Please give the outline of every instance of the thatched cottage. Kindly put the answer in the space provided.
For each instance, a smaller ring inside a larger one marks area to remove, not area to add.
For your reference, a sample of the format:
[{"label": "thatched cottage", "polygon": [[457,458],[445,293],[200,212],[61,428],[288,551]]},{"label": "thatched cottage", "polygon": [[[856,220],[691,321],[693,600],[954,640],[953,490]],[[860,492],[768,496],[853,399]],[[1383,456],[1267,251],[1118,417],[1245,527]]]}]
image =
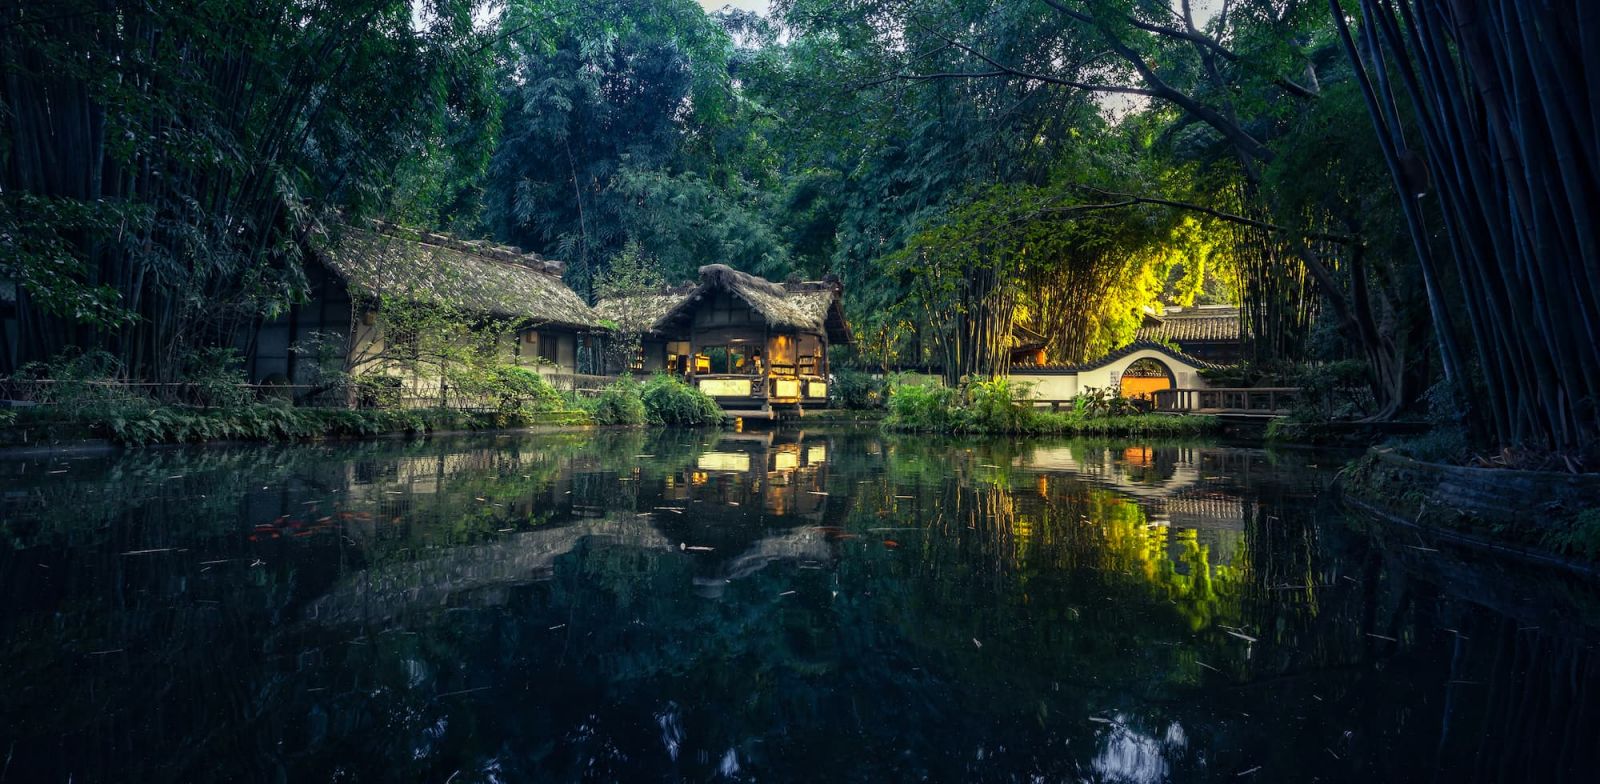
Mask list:
[{"label": "thatched cottage", "polygon": [[692,285],[603,300],[596,304],[597,315],[620,332],[642,336],[642,350],[632,363],[634,370],[665,372],[686,377],[712,397],[730,414],[752,418],[771,418],[808,406],[826,405],[829,345],[851,343],[852,337],[841,303],[842,287],[837,280],[777,283],[718,264],[700,267],[700,280]]},{"label": "thatched cottage", "polygon": [[379,306],[384,301],[434,307],[479,325],[491,324],[505,332],[497,343],[506,363],[526,366],[548,373],[574,373],[600,325],[593,311],[561,279],[562,264],[505,247],[376,224],[370,229],[347,229],[330,250],[315,252],[306,270],[310,297],[280,317],[259,325],[247,348],[247,370],[253,382],[286,383],[314,390],[327,370],[328,356],[315,357],[314,346],[331,347],[344,374],[389,377],[414,389],[419,380],[403,377],[399,361],[418,340],[417,334],[387,334]]}]

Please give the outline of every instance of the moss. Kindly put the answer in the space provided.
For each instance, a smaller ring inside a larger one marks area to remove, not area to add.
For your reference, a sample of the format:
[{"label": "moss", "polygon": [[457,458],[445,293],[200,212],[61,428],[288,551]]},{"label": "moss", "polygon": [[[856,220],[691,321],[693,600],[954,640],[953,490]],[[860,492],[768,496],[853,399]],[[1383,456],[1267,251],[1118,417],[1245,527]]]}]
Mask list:
[{"label": "moss", "polygon": [[1564,523],[1556,526],[1546,533],[1542,542],[1548,548],[1563,554],[1592,561],[1600,561],[1600,507],[1590,507],[1580,511]]},{"label": "moss", "polygon": [[[1397,451],[1387,455],[1375,450],[1350,463],[1341,474],[1340,489],[1348,496],[1394,519],[1471,538],[1498,542],[1535,553],[1589,561],[1600,561],[1600,507],[1575,504],[1553,492],[1547,497],[1525,499],[1516,512],[1497,511],[1493,506],[1446,503],[1440,496],[1441,470],[1459,467],[1421,461]],[[1476,469],[1483,472],[1480,482],[1491,494],[1497,469]],[[1549,474],[1550,487],[1559,487],[1565,475]]]}]

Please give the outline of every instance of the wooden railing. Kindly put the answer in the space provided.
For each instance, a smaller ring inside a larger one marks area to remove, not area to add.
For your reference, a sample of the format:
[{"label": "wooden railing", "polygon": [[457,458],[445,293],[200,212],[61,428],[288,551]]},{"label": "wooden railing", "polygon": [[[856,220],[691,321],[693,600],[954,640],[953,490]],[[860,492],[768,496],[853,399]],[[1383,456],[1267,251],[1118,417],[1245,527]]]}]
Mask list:
[{"label": "wooden railing", "polygon": [[1257,387],[1253,388],[1178,388],[1153,391],[1151,395],[1154,411],[1169,413],[1243,414],[1262,416],[1280,416],[1286,414],[1299,398],[1301,389],[1292,387]]},{"label": "wooden railing", "polygon": [[565,392],[573,392],[581,394],[588,394],[597,393],[618,380],[621,376],[571,373],[563,371],[549,371],[541,373],[543,378],[558,390]]}]

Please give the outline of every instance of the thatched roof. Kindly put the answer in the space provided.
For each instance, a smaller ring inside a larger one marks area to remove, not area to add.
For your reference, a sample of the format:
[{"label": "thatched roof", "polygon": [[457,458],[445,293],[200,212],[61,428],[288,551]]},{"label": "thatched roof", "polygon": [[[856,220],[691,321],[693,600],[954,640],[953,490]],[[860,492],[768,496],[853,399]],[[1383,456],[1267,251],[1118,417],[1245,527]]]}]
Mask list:
[{"label": "thatched roof", "polygon": [[662,289],[623,296],[602,298],[594,305],[594,312],[600,320],[614,324],[619,329],[630,332],[650,333],[661,319],[687,299],[696,287],[691,285]]},{"label": "thatched roof", "polygon": [[853,337],[843,314],[841,299],[842,287],[834,280],[776,283],[717,263],[700,267],[700,279],[697,284],[622,298],[602,299],[596,306],[596,312],[603,318],[617,322],[620,327],[638,329],[647,324],[643,331],[668,333],[671,322],[690,313],[695,303],[718,290],[725,290],[741,300],[775,327],[828,335],[831,343],[850,343]]},{"label": "thatched roof", "polygon": [[348,284],[355,296],[377,297],[387,295],[447,305],[485,316],[514,319],[528,325],[548,324],[586,330],[600,326],[595,314],[560,278],[561,264],[502,246],[458,240],[433,233],[409,232],[380,222],[370,230],[348,228],[331,249],[320,254],[324,264]]},{"label": "thatched roof", "polygon": [[1238,341],[1241,335],[1240,322],[1240,309],[1235,306],[1198,306],[1190,308],[1170,307],[1163,314],[1147,313],[1137,335],[1138,340],[1175,342],[1181,345],[1186,342],[1213,342]]}]

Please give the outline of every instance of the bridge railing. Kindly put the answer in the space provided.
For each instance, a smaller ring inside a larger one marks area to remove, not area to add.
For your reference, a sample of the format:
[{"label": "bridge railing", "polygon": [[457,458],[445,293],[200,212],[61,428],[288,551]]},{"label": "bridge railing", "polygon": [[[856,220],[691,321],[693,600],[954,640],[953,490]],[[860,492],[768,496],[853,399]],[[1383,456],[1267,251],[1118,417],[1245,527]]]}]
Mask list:
[{"label": "bridge railing", "polygon": [[1246,414],[1273,416],[1287,414],[1299,399],[1301,389],[1296,387],[1255,387],[1251,388],[1178,388],[1152,391],[1153,409],[1158,412],[1175,413]]}]

